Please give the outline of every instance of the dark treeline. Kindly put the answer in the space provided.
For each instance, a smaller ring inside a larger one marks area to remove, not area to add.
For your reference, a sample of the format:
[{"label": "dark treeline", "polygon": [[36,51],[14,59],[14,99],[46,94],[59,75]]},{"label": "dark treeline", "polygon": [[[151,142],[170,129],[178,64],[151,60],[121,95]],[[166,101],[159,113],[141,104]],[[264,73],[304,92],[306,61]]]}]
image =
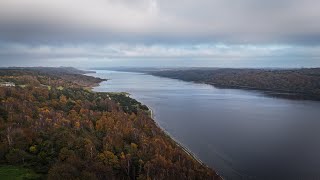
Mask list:
[{"label": "dark treeline", "polygon": [[270,91],[274,93],[278,93],[278,95],[285,96],[292,98],[300,98],[305,99],[320,100],[320,68],[290,69],[285,70],[275,69],[208,69],[199,69],[177,70],[168,70],[148,72],[153,75],[189,81],[211,84],[218,87],[235,88],[256,89]]},{"label": "dark treeline", "polygon": [[2,82],[14,82],[16,87],[0,87],[0,164],[21,166],[32,169],[44,179],[159,179],[221,179],[216,173],[197,161],[186,153],[170,138],[163,132],[147,114],[148,108],[140,103],[123,94],[103,93],[95,93],[84,87],[90,86],[98,83],[103,80],[82,75],[82,71],[77,73],[54,69],[44,71],[40,69],[1,69],[0,78]]}]

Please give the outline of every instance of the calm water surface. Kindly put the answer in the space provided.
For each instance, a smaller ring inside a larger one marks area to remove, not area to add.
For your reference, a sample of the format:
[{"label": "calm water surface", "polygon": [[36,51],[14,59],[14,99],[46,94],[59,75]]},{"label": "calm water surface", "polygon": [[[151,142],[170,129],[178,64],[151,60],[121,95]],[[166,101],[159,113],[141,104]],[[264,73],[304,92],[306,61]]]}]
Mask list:
[{"label": "calm water surface", "polygon": [[107,71],[97,71],[97,74],[88,74],[97,77],[110,79],[93,90],[103,92],[129,92],[132,97],[152,108],[154,112],[156,122],[173,137],[189,149],[204,162],[215,170],[226,179],[242,179],[285,178],[309,175],[311,177],[320,178],[320,102],[291,100],[268,97],[262,93],[255,91],[228,89],[219,89],[209,85],[187,82],[139,73]]}]

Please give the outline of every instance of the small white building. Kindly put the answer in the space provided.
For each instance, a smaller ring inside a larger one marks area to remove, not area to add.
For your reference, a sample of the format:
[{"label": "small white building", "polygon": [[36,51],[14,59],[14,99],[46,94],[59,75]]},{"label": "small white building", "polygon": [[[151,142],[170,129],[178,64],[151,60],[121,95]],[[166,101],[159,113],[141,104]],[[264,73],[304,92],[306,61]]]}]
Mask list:
[{"label": "small white building", "polygon": [[14,87],[15,85],[15,83],[11,82],[0,82],[0,86],[3,87]]}]

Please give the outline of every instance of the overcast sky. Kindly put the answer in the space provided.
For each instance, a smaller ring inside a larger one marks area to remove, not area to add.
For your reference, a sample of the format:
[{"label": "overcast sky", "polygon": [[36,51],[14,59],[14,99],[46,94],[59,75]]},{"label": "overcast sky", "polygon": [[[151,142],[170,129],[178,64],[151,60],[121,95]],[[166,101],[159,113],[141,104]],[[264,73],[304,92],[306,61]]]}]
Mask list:
[{"label": "overcast sky", "polygon": [[75,66],[79,67],[110,66],[206,66],[229,67],[313,67],[320,66],[320,1],[316,0],[22,0],[0,0],[0,66]]}]

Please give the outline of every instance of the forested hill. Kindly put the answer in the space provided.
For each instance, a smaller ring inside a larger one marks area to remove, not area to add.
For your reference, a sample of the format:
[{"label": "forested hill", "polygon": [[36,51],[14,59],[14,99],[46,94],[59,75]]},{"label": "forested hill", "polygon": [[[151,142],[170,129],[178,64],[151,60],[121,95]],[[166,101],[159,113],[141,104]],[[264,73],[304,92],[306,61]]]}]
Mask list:
[{"label": "forested hill", "polygon": [[[221,179],[213,170],[203,165],[190,156],[159,128],[148,114],[148,108],[140,103],[124,94],[104,93],[91,92],[90,87],[99,83],[102,79],[85,76],[79,71],[68,71],[71,69],[31,68],[12,68],[8,69],[0,69],[0,82],[7,82],[14,83],[14,86],[0,86],[0,175],[3,169],[15,167],[29,169],[25,172],[33,172],[22,176],[26,179],[69,179],[85,180],[96,179],[203,179]],[[10,173],[4,175],[10,178]]]},{"label": "forested hill", "polygon": [[269,94],[292,98],[320,100],[320,68],[291,69],[242,69],[224,69],[197,68],[193,69],[175,70],[149,71],[148,73],[153,75],[189,81],[211,84],[217,87],[236,88],[255,89],[269,91]]},{"label": "forested hill", "polygon": [[29,68],[0,68],[0,74],[1,78],[0,81],[7,81],[16,83],[19,85],[26,85],[23,83],[27,82],[29,86],[30,85],[36,86],[43,85],[54,86],[56,87],[60,86],[71,87],[91,87],[97,85],[104,80],[102,79],[88,76],[84,76],[83,74],[91,72],[92,71],[84,71],[80,70],[70,67],[52,68],[46,67],[31,67]]}]

